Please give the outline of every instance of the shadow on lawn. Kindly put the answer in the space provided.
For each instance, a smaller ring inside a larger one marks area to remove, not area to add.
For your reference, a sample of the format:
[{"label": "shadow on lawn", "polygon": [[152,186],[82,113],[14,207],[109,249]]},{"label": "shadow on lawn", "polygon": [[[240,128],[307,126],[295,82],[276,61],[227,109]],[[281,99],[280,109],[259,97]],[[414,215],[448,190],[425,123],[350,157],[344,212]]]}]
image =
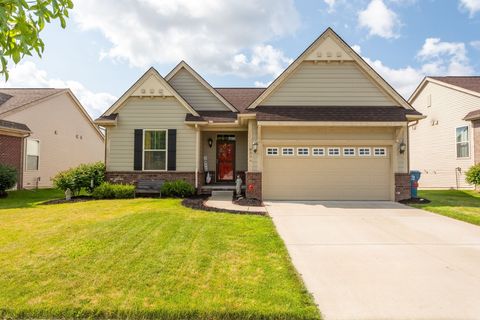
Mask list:
[{"label": "shadow on lawn", "polygon": [[54,189],[39,189],[37,190],[24,190],[12,191],[8,192],[8,197],[4,198],[0,198],[0,209],[28,208],[35,207],[38,203],[50,200],[65,197],[61,191]]}]

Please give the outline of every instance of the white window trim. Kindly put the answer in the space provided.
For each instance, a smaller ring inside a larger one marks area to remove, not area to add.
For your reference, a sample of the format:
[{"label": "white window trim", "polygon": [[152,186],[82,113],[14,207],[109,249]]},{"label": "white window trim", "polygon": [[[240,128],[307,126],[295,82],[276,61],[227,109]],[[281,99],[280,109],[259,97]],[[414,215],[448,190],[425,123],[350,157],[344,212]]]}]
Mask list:
[{"label": "white window trim", "polygon": [[[168,170],[168,129],[143,129],[142,142],[142,171],[151,172],[167,172]],[[166,136],[165,139],[165,150],[166,156],[165,154],[166,159],[165,164],[165,170],[161,170],[157,169],[153,170],[149,170],[145,169],[145,151],[164,151],[160,149],[145,149],[145,132],[147,131],[164,131]]]},{"label": "white window trim", "polygon": [[[327,155],[331,157],[340,157],[341,155],[341,148],[339,147],[329,147],[327,150]],[[338,154],[332,155],[331,153],[330,155],[330,150],[338,150]]]},{"label": "white window trim", "polygon": [[[372,156],[372,149],[369,147],[359,147],[358,150],[358,156],[363,157],[368,157]],[[368,153],[369,154],[362,154],[360,153],[360,149],[365,149],[369,150]]]},{"label": "white window trim", "polygon": [[[373,156],[378,157],[386,157],[387,155],[387,148],[385,147],[374,147],[373,150]],[[380,149],[384,150],[384,154],[376,154],[376,150],[378,149],[379,151]]]},{"label": "white window trim", "polygon": [[[281,155],[284,156],[294,156],[295,154],[295,148],[293,147],[282,147],[281,151]],[[292,151],[292,153],[290,154],[284,154],[284,150],[286,150],[287,149],[291,149]]]},{"label": "white window trim", "polygon": [[[471,142],[470,144],[471,139],[470,135],[471,129],[470,131],[470,126],[466,125],[461,125],[463,126],[456,127],[455,130],[455,153],[456,159],[470,159],[471,157]],[[456,139],[457,133],[457,129],[461,128],[465,128],[463,127],[467,127],[467,132],[468,142],[467,140],[468,146],[468,156],[466,157],[458,157],[457,149],[457,145],[462,142],[457,142]]]},{"label": "white window trim", "polygon": [[[326,155],[325,148],[323,147],[313,147],[312,150],[312,156],[319,157],[324,157]],[[314,150],[322,150],[322,154],[315,154]]]},{"label": "white window trim", "polygon": [[[28,138],[26,139],[25,140],[25,150],[24,165],[25,171],[30,172],[38,172],[40,168],[40,139]],[[38,160],[37,169],[28,169],[27,158],[28,160],[28,140],[35,141],[39,142],[38,143]]]},{"label": "white window trim", "polygon": [[[355,157],[356,155],[356,151],[354,147],[346,147],[342,148],[342,155],[346,157]],[[351,149],[353,150],[353,154],[347,154],[345,153],[346,149]]]},{"label": "white window trim", "polygon": [[[279,156],[280,154],[279,148],[277,147],[267,147],[266,150],[266,156]],[[276,154],[269,154],[269,150],[276,150]]]},{"label": "white window trim", "polygon": [[[306,157],[310,155],[310,148],[308,147],[297,147],[297,156],[304,157]],[[301,154],[299,153],[299,149],[306,149],[307,153],[305,154]]]}]

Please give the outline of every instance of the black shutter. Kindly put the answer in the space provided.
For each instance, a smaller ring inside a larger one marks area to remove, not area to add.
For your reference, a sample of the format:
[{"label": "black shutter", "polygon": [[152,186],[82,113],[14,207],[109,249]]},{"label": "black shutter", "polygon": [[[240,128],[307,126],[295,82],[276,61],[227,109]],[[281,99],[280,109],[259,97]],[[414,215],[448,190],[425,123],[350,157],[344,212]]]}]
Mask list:
[{"label": "black shutter", "polygon": [[168,162],[168,168],[166,168],[170,171],[175,171],[176,169],[176,138],[177,130],[175,129],[169,129],[168,132],[168,156],[167,154]]},{"label": "black shutter", "polygon": [[142,158],[143,148],[143,129],[135,129],[134,132],[134,170],[137,171],[141,171],[142,169]]}]

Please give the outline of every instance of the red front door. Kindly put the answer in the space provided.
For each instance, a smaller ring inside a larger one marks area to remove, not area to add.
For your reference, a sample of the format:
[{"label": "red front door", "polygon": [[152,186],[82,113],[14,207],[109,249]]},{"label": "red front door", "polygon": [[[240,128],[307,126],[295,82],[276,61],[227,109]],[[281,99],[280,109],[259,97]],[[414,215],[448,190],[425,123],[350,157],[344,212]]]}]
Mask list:
[{"label": "red front door", "polygon": [[235,181],[235,141],[217,141],[217,181]]}]

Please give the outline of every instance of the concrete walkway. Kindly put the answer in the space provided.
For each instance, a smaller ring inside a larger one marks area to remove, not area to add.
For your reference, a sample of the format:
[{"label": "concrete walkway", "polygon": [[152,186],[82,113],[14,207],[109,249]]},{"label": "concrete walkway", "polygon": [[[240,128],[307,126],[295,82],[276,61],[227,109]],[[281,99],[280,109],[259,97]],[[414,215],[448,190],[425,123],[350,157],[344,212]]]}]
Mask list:
[{"label": "concrete walkway", "polygon": [[266,207],[245,206],[241,206],[232,202],[233,196],[233,191],[213,191],[211,197],[205,202],[205,206],[221,209],[229,210],[233,210],[242,212],[261,213],[266,213]]},{"label": "concrete walkway", "polygon": [[266,202],[267,210],[272,217],[278,232],[284,240],[293,262],[315,299],[325,319],[465,319],[480,319],[480,227],[396,203],[386,202]]}]

